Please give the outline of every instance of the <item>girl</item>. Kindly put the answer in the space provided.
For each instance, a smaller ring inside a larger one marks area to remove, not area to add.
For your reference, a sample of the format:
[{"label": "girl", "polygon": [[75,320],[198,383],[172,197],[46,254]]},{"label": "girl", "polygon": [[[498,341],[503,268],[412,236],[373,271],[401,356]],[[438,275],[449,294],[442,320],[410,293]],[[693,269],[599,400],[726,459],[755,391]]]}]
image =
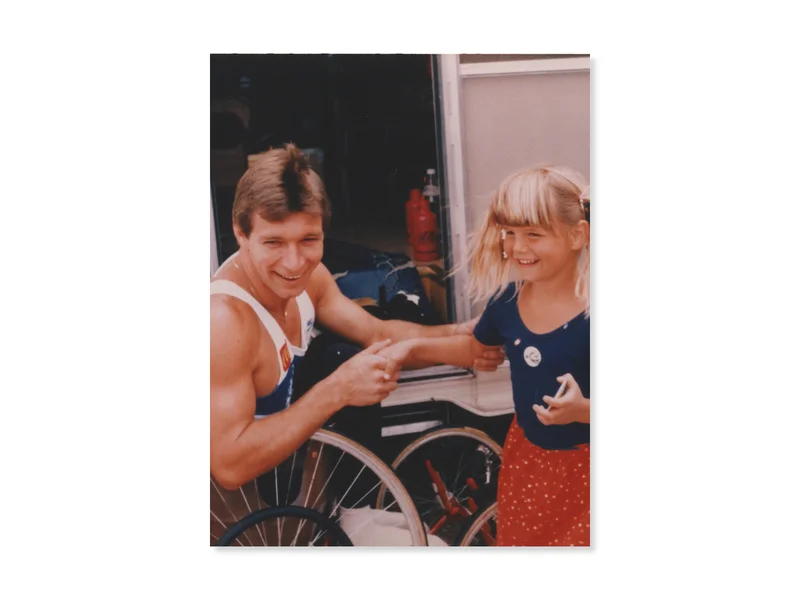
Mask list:
[{"label": "girl", "polygon": [[467,367],[488,346],[504,344],[510,365],[515,416],[506,438],[498,486],[497,545],[548,546],[589,546],[589,230],[588,186],[576,171],[559,165],[522,170],[508,177],[494,194],[471,257],[470,289],[477,300],[490,300],[472,336],[407,340],[382,351],[397,360],[436,360]]}]

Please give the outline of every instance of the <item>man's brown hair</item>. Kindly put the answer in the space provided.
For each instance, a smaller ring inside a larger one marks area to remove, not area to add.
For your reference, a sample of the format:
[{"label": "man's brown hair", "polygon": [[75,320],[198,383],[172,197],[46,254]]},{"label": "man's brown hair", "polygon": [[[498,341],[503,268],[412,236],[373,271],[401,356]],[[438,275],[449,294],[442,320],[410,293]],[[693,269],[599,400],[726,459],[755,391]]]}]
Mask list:
[{"label": "man's brown hair", "polygon": [[323,225],[327,226],[330,216],[330,203],[322,181],[318,174],[311,169],[305,156],[294,144],[287,144],[284,148],[272,149],[266,152],[252,164],[238,182],[233,207],[233,222],[237,224],[245,236],[249,236],[252,230],[252,216],[255,212],[265,220],[280,222],[293,213],[305,212],[322,215]]}]

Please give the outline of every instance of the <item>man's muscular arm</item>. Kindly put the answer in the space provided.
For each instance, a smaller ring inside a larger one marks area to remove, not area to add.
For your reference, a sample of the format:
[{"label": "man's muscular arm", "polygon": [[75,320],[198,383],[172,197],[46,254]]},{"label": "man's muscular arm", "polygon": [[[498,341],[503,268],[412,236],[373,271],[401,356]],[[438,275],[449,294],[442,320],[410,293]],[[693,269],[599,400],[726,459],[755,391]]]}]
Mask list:
[{"label": "man's muscular arm", "polygon": [[[212,300],[211,315],[211,473],[224,488],[234,489],[282,462],[307,440],[344,404],[343,387],[330,378],[322,381],[296,402],[281,412],[258,420],[254,420],[256,392],[254,388],[253,375],[258,354],[261,324],[256,317],[224,301]],[[277,354],[263,358],[273,362],[269,365],[274,371],[274,386],[278,379]]]}]

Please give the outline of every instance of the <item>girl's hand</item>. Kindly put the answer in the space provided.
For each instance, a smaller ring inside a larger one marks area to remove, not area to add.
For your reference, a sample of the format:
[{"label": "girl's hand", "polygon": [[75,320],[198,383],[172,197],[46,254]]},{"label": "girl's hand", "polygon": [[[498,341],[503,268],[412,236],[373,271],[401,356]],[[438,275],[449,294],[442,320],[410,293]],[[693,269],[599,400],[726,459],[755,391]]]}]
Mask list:
[{"label": "girl's hand", "polygon": [[538,405],[533,405],[533,409],[540,421],[545,425],[561,425],[575,422],[590,423],[590,400],[584,397],[577,383],[571,374],[566,374],[556,378],[559,383],[567,382],[564,394],[557,399],[544,395],[543,400],[548,404],[549,408]]}]

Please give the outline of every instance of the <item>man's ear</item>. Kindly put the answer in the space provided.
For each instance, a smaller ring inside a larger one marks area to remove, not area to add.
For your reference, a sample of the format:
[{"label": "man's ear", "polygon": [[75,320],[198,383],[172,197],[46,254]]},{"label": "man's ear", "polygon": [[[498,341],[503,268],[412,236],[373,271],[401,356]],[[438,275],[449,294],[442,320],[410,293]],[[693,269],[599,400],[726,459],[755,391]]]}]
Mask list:
[{"label": "man's ear", "polygon": [[237,223],[233,223],[233,231],[236,239],[240,248],[247,242],[247,236],[245,236],[243,232]]}]

